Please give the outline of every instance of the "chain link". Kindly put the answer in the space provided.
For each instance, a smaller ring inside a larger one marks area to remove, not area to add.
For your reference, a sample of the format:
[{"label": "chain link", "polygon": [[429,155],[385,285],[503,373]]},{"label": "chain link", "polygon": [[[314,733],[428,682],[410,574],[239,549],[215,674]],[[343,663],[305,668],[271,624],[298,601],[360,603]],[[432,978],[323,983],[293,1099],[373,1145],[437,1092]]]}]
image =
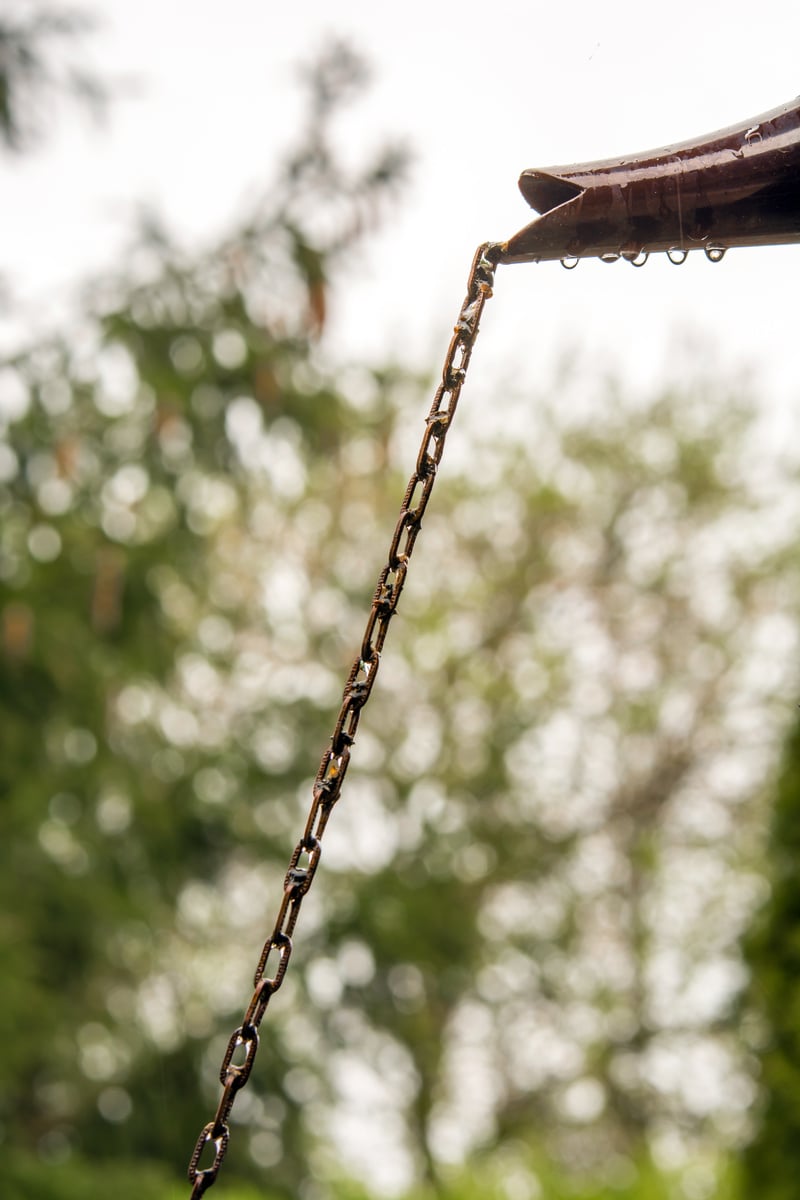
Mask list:
[{"label": "chain link", "polygon": [[[331,812],[340,795],[362,711],[372,692],[389,624],[397,608],[411,557],[459,399],[486,300],[491,296],[495,269],[502,253],[497,243],[484,243],[476,251],[469,274],[466,296],[446,354],[441,381],[436,390],[415,465],[404,496],[386,562],[379,575],[359,653],[349,673],[329,747],[324,751],[312,790],[312,800],[304,831],[290,858],[274,928],[263,947],[254,976],[254,991],[240,1026],[231,1035],[221,1064],[220,1079],[223,1088],[214,1119],[203,1128],[196,1142],[188,1168],[192,1200],[197,1200],[215,1182],[229,1144],[228,1120],[238,1091],[248,1082],[259,1044],[258,1030],[270,1000],[282,984],[292,951],[292,937],[304,897],[310,888],[321,857],[321,841]],[[200,1162],[208,1146],[213,1149],[213,1163],[201,1170]]]}]

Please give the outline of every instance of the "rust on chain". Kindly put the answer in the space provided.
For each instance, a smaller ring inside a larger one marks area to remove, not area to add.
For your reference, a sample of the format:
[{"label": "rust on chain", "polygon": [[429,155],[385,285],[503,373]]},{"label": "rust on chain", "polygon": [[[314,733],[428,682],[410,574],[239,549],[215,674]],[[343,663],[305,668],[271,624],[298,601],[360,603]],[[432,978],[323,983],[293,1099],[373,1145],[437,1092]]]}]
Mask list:
[{"label": "rust on chain", "polygon": [[[270,1000],[282,984],[292,951],[292,938],[303,898],[312,884],[320,859],[322,837],[332,810],[340,795],[362,711],[372,691],[390,621],[397,609],[413,551],[459,399],[486,300],[491,296],[495,270],[502,256],[499,244],[487,242],[477,248],[469,273],[466,295],[445,357],[442,378],[436,390],[413,471],[408,483],[384,567],[380,571],[358,654],[349,673],[330,743],[322,757],[312,790],[312,797],[305,828],[290,858],[274,926],[262,949],[255,972],[253,993],[240,1025],[230,1037],[219,1072],[222,1092],[214,1119],[203,1128],[194,1147],[188,1168],[192,1200],[198,1200],[216,1180],[229,1145],[229,1117],[238,1091],[248,1082],[258,1048],[258,1030]],[[214,1156],[209,1166],[200,1167],[208,1147]]]}]

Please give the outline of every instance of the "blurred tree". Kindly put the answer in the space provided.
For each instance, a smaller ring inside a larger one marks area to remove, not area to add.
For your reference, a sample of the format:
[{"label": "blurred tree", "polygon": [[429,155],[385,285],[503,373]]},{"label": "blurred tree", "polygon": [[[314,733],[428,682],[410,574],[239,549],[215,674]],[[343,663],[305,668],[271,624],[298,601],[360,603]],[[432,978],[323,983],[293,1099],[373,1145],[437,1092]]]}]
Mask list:
[{"label": "blurred tree", "polygon": [[748,960],[753,974],[749,997],[759,1018],[765,1023],[758,1040],[763,1111],[757,1132],[744,1157],[744,1195],[773,1200],[790,1200],[796,1191],[795,1172],[800,1156],[800,934],[800,890],[797,883],[800,866],[800,727],[796,726],[787,742],[782,771],[776,790],[769,849],[771,893],[748,941]]},{"label": "blurred tree", "polygon": [[[378,728],[393,722],[399,746],[384,761],[393,818],[379,817],[386,864],[365,883],[357,915],[361,934],[377,965],[371,983],[344,993],[369,997],[364,1016],[405,1049],[394,1073],[431,1173],[477,1148],[520,1146],[541,1140],[562,1164],[598,1179],[634,1162],[644,1144],[663,1162],[690,1162],[706,1147],[737,1143],[745,1134],[753,1089],[748,1047],[738,1040],[732,1004],[745,979],[737,942],[764,887],[756,872],[766,776],[783,728],[796,632],[792,614],[797,583],[792,529],[797,518],[797,488],[755,452],[754,414],[729,383],[709,379],[637,407],[613,389],[567,375],[557,386],[558,406],[541,396],[503,412],[501,432],[491,437],[479,401],[464,477],[446,482],[426,526],[406,601],[408,643],[388,652],[406,655],[414,670],[389,657],[383,669],[397,672],[390,701],[376,696]],[[364,1046],[369,1029],[336,1005],[329,1024]],[[364,814],[339,813],[333,835],[357,839]],[[364,1083],[364,1100],[349,1096],[365,1123],[378,1101]],[[329,985],[318,963],[309,980],[323,1002]],[[377,1037],[373,1057],[388,1080]],[[535,439],[522,432],[534,411]],[[341,849],[354,871],[361,856]]]},{"label": "blurred tree", "polygon": [[0,143],[9,151],[18,152],[30,149],[41,137],[52,115],[54,101],[69,98],[90,109],[96,115],[104,112],[109,94],[97,76],[77,62],[74,51],[81,43],[81,39],[93,26],[93,22],[84,11],[28,3],[17,5],[17,12],[9,3],[0,18]]},{"label": "blurred tree", "polygon": [[[0,1026],[15,1047],[0,1067],[4,1127],[19,1170],[4,1180],[21,1195],[72,1195],[67,1159],[91,1158],[99,1189],[111,1186],[97,1165],[130,1156],[174,1164],[188,1157],[201,1113],[197,1077],[211,1027],[206,992],[214,966],[195,962],[194,945],[222,898],[210,887],[232,872],[239,904],[236,922],[257,935],[261,928],[261,879],[247,893],[248,857],[272,879],[284,854],[282,817],[268,818],[274,798],[299,784],[310,758],[291,771],[295,723],[309,730],[309,755],[322,743],[332,681],[308,678],[303,645],[280,637],[265,658],[261,598],[265,560],[246,555],[279,552],[290,582],[293,557],[286,530],[312,485],[336,492],[328,461],[355,426],[368,430],[381,415],[361,417],[316,366],[314,343],[323,323],[327,273],[370,225],[402,171],[402,153],[384,149],[359,172],[345,172],[328,145],[331,117],[363,73],[359,62],[342,46],[326,53],[313,73],[309,126],[253,221],[202,261],[183,258],[153,225],[134,257],[150,282],[106,284],[102,312],[65,338],[21,353],[0,370],[1,598],[0,738],[3,750],[5,963],[10,981],[0,1011]],[[254,1121],[265,1147],[279,1125],[289,1165],[275,1185],[288,1191],[299,1152],[295,1099]],[[177,908],[188,951],[181,963],[192,999],[177,994],[163,968]],[[227,1014],[241,1002],[241,974],[236,972],[219,1006]],[[287,1071],[280,1045],[263,1063],[273,1082]],[[322,570],[331,559],[317,509]],[[271,732],[263,726],[263,712],[285,712]]]},{"label": "blurred tree", "polygon": [[[292,971],[265,1023],[257,1069],[239,1101],[224,1185],[265,1177],[275,1195],[305,1194],[346,1165],[380,1189],[414,1173],[441,1188],[449,1167],[479,1152],[495,1156],[532,1196],[532,1149],[612,1190],[649,1154],[674,1166],[741,1137],[753,1089],[746,1049],[737,1039],[731,1007],[744,978],[736,941],[756,902],[762,782],[781,732],[779,693],[795,659],[797,473],[756,448],[754,411],[729,381],[700,380],[643,404],[571,370],[556,382],[557,399],[511,396],[501,412],[466,398],[458,436],[429,515],[339,808],[326,835],[323,872],[306,902]],[[402,155],[390,147],[355,174],[336,157],[330,121],[363,74],[351,53],[335,48],[313,70],[308,123],[254,218],[207,256],[186,256],[154,224],[118,279],[93,290],[94,312],[67,338],[21,352],[0,371],[0,776],[5,797],[0,888],[3,897],[2,1094],[9,1196],[127,1195],[118,1164],[131,1163],[129,1195],[165,1187],[216,1102],[221,1053],[249,995],[248,979],[270,922],[409,469],[408,411],[422,406],[421,383],[399,366],[325,368],[317,340],[325,325],[332,275],[374,221],[402,171]]]}]

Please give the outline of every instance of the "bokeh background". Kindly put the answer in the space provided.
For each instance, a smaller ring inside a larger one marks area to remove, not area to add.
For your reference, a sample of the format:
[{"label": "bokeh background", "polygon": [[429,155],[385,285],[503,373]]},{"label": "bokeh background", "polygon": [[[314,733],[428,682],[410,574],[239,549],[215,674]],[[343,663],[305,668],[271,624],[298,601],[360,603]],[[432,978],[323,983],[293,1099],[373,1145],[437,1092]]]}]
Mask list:
[{"label": "bokeh background", "polygon": [[[80,17],[52,2],[0,7],[0,123],[4,209],[0,327],[0,726],[3,800],[0,1030],[4,1194],[16,1200],[176,1196],[196,1136],[217,1105],[219,1060],[244,1009],[384,555],[476,243],[512,234],[530,219],[514,183],[521,169],[651,148],[753,116],[794,96],[799,17],[793,6],[593,6],[316,5],[103,3]],[[252,1080],[238,1098],[218,1196],[322,1197],[793,1198],[800,1150],[797,837],[798,531],[796,312],[790,247],[646,265],[502,268],[440,476],[313,890],[305,901],[289,975],[267,1014]]]}]

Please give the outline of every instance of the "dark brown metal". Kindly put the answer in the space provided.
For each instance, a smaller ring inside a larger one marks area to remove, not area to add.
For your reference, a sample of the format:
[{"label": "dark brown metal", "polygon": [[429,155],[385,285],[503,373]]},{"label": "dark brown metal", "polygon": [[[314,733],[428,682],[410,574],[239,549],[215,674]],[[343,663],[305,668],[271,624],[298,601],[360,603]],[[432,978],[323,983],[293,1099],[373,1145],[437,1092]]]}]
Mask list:
[{"label": "dark brown metal", "polygon": [[651,252],[705,249],[711,258],[720,257],[729,247],[771,245],[800,242],[800,99],[742,123],[695,140],[636,155],[562,167],[525,170],[518,183],[527,202],[542,215],[502,245],[502,261],[507,263],[590,257],[638,259]]}]

